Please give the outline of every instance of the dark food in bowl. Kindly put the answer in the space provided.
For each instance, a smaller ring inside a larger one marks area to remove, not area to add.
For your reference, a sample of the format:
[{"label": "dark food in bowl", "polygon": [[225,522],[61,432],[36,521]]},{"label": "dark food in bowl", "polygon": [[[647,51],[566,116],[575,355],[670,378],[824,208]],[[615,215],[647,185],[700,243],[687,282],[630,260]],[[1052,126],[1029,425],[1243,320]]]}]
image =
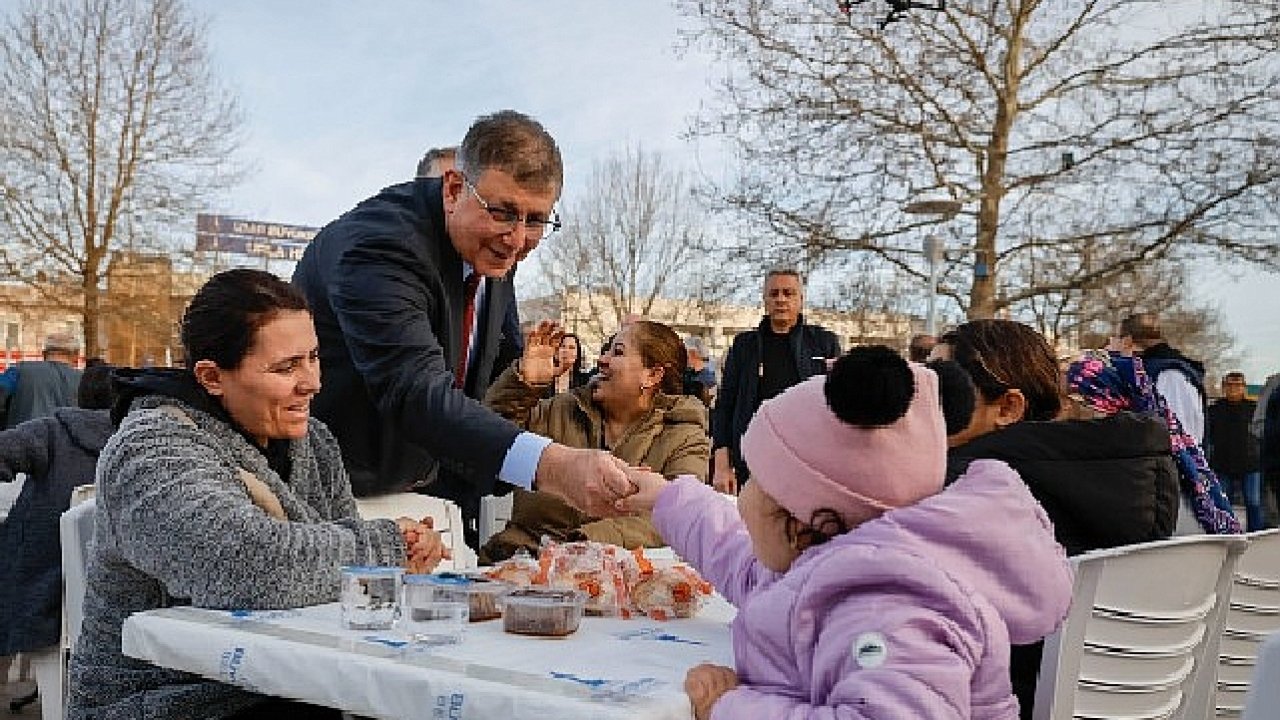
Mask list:
[{"label": "dark food in bowl", "polygon": [[585,603],[585,595],[577,591],[565,590],[524,589],[510,593],[504,599],[504,630],[510,633],[544,636],[566,636],[578,630]]}]

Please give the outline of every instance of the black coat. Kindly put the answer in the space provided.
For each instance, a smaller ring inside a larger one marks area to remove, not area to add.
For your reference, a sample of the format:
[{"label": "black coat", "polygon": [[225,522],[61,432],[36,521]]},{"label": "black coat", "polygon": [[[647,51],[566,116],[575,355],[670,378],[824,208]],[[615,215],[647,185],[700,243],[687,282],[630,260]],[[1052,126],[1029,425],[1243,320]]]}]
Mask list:
[{"label": "black coat", "polygon": [[[740,455],[740,440],[759,404],[759,382],[761,374],[762,343],[761,333],[766,331],[769,320],[766,316],[755,330],[738,333],[725,357],[720,384],[712,414],[713,449],[728,447],[740,483],[747,479],[748,471]],[[825,363],[812,358],[838,358],[841,353],[838,339],[832,332],[820,326],[805,324],[803,315],[789,333],[788,338],[801,381],[826,371]]]},{"label": "black coat", "polygon": [[948,452],[948,482],[956,479],[974,459],[998,459],[1009,463],[1018,473],[1054,523],[1056,537],[1070,555],[1170,537],[1175,526],[1179,499],[1179,476],[1172,456],[1167,428],[1160,419],[1128,413],[1119,413],[1102,419],[1042,422],[1022,422],[982,436]]},{"label": "black coat", "polygon": [[79,485],[93,483],[97,459],[112,430],[108,411],[59,407],[52,415],[29,421],[0,434],[0,481],[10,482],[18,472],[28,476],[7,520],[0,525],[0,656],[31,651],[58,644],[61,633],[62,584],[60,538],[60,516],[68,507],[72,490]]},{"label": "black coat", "polygon": [[356,496],[395,491],[434,476],[438,462],[445,474],[462,480],[474,497],[491,493],[504,457],[520,430],[479,403],[492,377],[501,346],[516,339],[503,337],[503,321],[515,297],[510,277],[487,281],[478,323],[476,352],[469,366],[465,391],[453,388],[453,369],[460,345],[464,297],[463,263],[445,231],[441,180],[422,179],[389,187],[323,228],[309,245],[295,271],[293,282],[308,298],[320,344],[323,387],[313,403],[314,414],[328,425],[338,439]]},{"label": "black coat", "polygon": [[1232,402],[1222,398],[1210,405],[1206,415],[1206,432],[1205,449],[1212,469],[1221,474],[1238,476],[1259,471],[1259,452],[1258,441],[1250,432],[1251,421],[1256,409],[1256,402],[1248,399]]},{"label": "black coat", "polygon": [[[1054,524],[1055,536],[1071,556],[1092,550],[1168,538],[1174,532],[1179,502],[1179,475],[1172,456],[1167,426],[1158,418],[1125,413],[1094,420],[1040,422],[1026,421],[978,437],[948,452],[948,482],[956,480],[975,459],[999,459],[1014,467]],[[1041,643],[1014,647],[1011,658],[1011,678],[1024,718],[1030,718],[1041,656]],[[969,518],[973,523],[998,522],[1000,518]]]}]

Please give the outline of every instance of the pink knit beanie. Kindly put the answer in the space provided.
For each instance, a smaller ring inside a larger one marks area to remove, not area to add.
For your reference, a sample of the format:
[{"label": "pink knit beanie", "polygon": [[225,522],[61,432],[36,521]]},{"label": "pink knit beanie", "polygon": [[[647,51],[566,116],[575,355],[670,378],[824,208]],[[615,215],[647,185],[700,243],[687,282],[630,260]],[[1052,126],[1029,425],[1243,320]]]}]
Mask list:
[{"label": "pink knit beanie", "polygon": [[753,481],[800,521],[811,525],[816,510],[833,509],[850,528],[894,508],[910,505],[941,490],[945,475],[946,433],[936,373],[920,364],[906,362],[895,350],[882,346],[857,347],[838,361],[829,375],[806,380],[760,406],[742,439],[742,451]]}]

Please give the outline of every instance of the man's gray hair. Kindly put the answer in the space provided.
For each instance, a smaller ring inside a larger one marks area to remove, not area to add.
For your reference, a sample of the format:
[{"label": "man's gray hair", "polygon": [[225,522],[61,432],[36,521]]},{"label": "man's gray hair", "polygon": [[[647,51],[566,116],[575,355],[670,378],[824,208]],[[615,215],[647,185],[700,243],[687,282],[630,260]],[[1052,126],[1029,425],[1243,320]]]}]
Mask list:
[{"label": "man's gray hair", "polygon": [[791,276],[796,278],[802,286],[805,284],[805,279],[802,273],[797,269],[789,267],[779,267],[767,270],[764,280],[766,285],[770,278],[777,276]]},{"label": "man's gray hair", "polygon": [[563,165],[560,152],[555,141],[540,123],[528,116],[513,110],[503,110],[477,119],[466,134],[458,150],[457,167],[474,182],[483,171],[493,169],[508,173],[519,186],[541,190],[554,189],[558,195],[563,186]]},{"label": "man's gray hair", "polygon": [[695,351],[704,359],[708,358],[707,348],[701,337],[690,335],[684,338],[684,345],[686,349]]},{"label": "man's gray hair", "polygon": [[419,162],[416,171],[416,177],[421,178],[441,177],[441,173],[437,172],[433,172],[432,166],[438,162],[447,160],[450,161],[454,160],[457,151],[456,147],[451,146],[449,147],[442,147],[432,148],[427,151]]}]

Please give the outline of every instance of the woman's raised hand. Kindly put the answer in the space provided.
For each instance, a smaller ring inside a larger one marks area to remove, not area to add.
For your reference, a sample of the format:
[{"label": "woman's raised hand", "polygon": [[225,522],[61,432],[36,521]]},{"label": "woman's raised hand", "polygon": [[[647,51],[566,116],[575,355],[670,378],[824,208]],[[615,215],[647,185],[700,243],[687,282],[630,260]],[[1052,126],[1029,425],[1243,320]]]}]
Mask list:
[{"label": "woman's raised hand", "polygon": [[528,385],[545,385],[551,383],[560,372],[554,360],[565,330],[556,322],[543,320],[527,335],[524,351],[520,361],[519,374],[522,380]]}]

